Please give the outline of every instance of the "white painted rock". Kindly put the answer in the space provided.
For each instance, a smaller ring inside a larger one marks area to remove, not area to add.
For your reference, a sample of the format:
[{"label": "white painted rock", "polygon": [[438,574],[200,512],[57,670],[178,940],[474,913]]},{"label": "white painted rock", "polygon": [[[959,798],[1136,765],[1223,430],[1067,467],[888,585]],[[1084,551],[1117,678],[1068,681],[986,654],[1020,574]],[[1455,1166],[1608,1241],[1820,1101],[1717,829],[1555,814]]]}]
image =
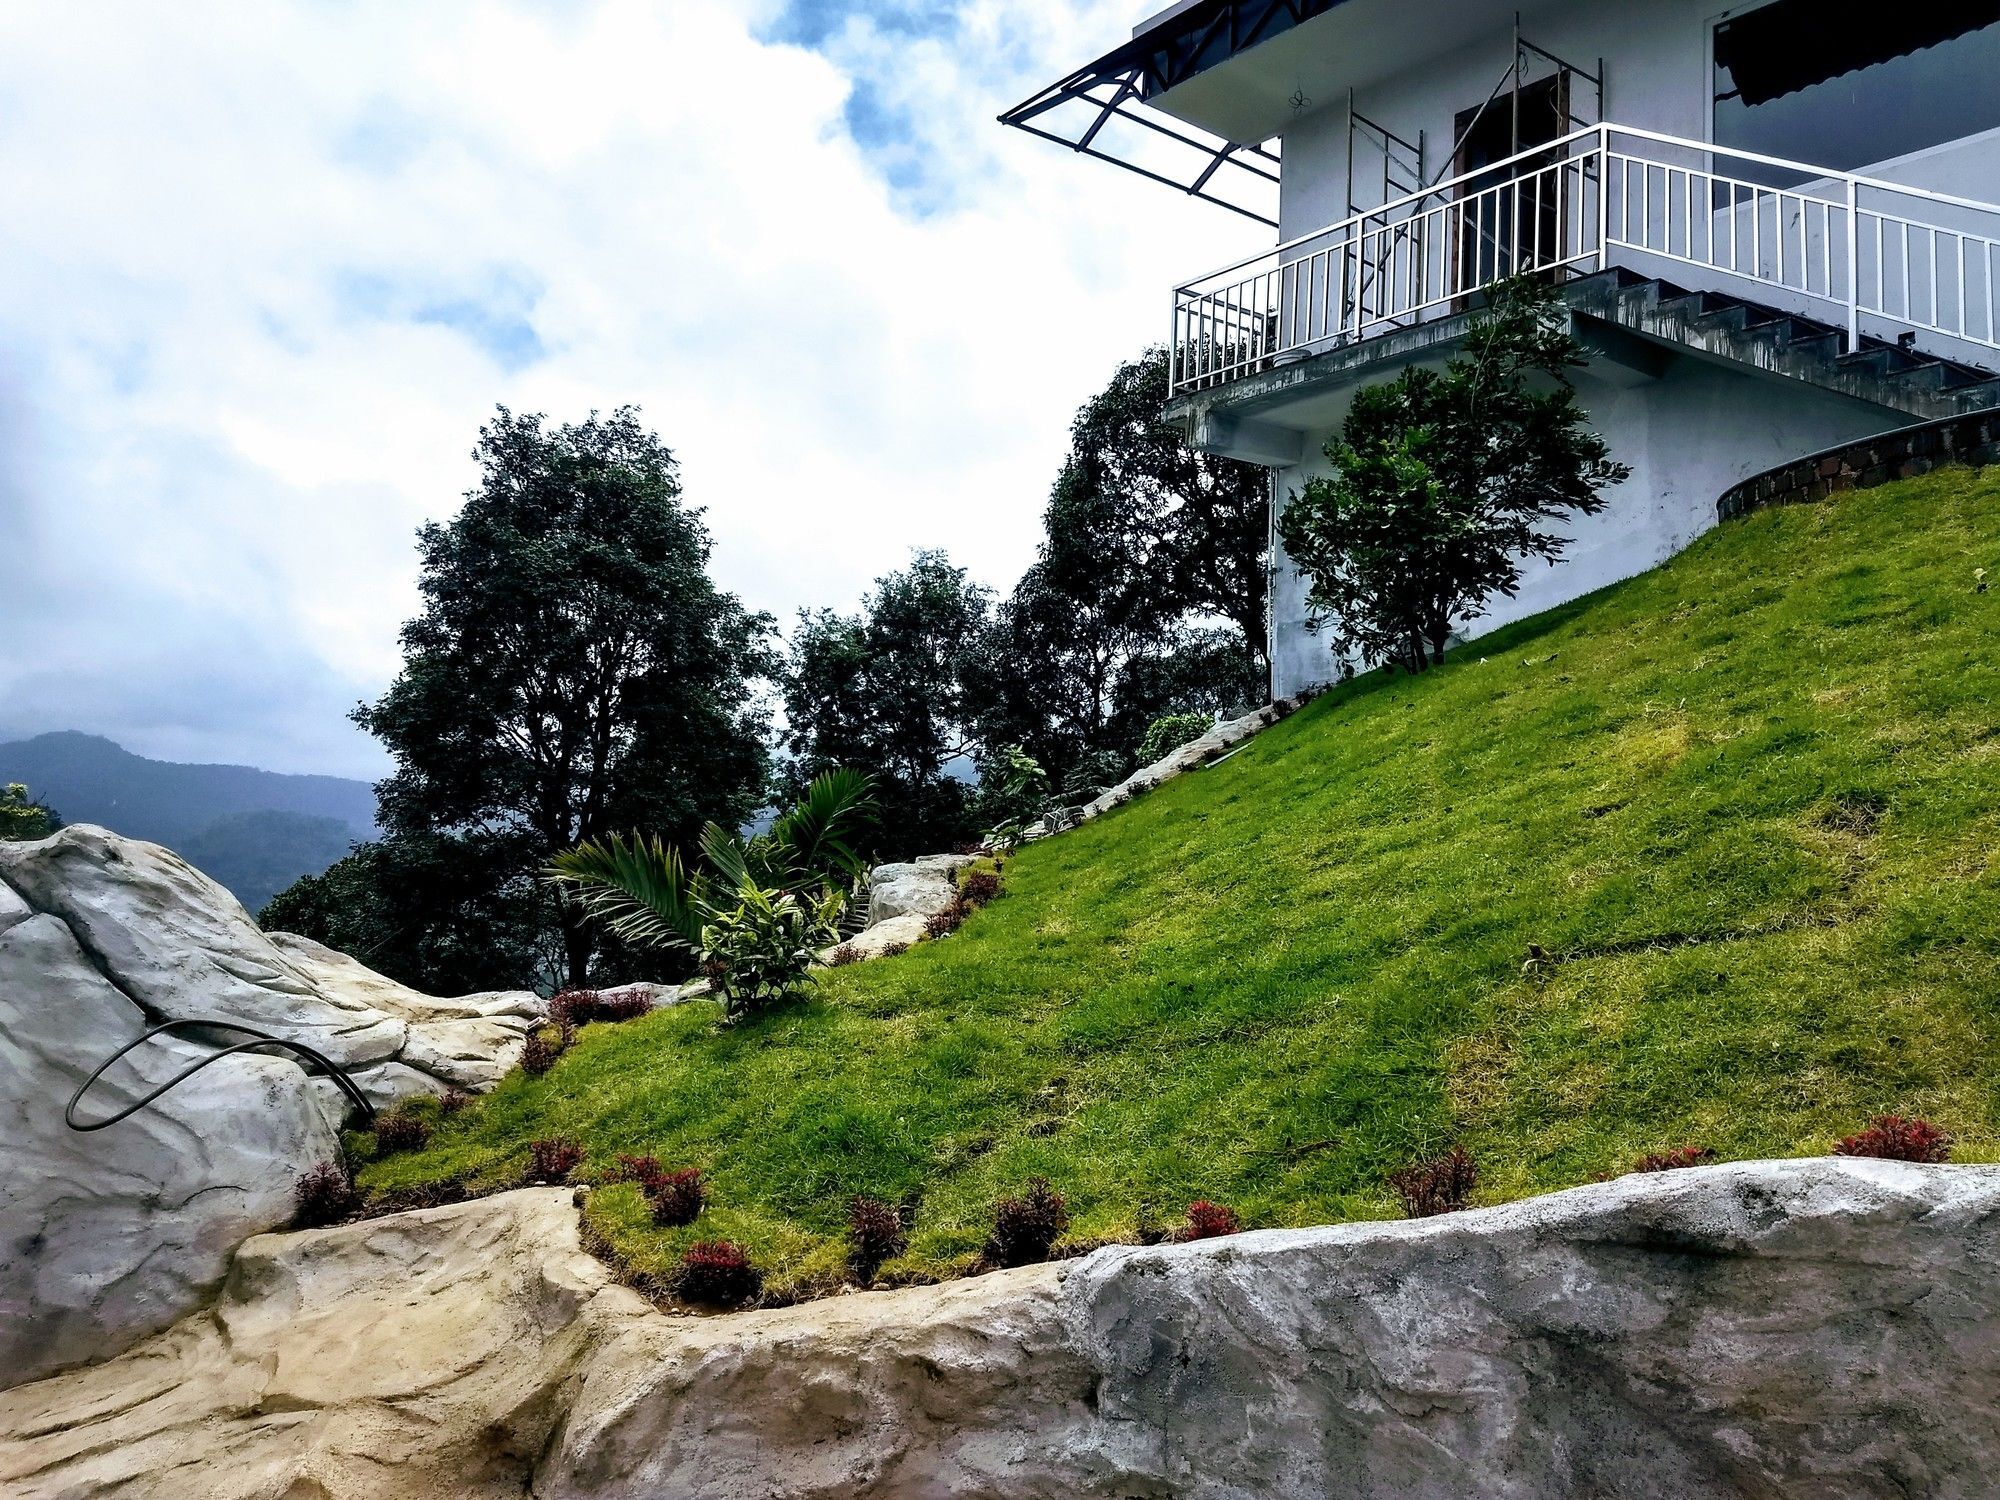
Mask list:
[{"label": "white painted rock", "polygon": [[2000,1170],[1825,1159],[1726,1166],[1625,1179],[1491,1210],[1431,1220],[1251,1234],[1191,1246],[1109,1249],[1080,1260],[953,1283],[718,1318],[670,1318],[642,1305],[581,1256],[567,1193],[549,1189],[246,1245],[220,1305],[120,1359],[0,1395],[0,1489],[12,1497],[312,1495],[317,1500],[533,1493],[540,1500],[947,1500],[1056,1500],[1147,1496],[1215,1500],[1429,1497],[1983,1496],[2000,1464]]},{"label": "white painted rock", "polygon": [[[64,1124],[64,1105],[92,1070],[150,1024],[140,1010],[103,977],[57,918],[39,914],[0,929],[0,1222],[0,1387],[119,1350],[168,1325],[213,1294],[239,1241],[291,1219],[297,1179],[309,1166],[337,1156],[337,1138],[315,1105],[303,1071],[282,1059],[240,1055],[213,1064],[145,1110],[98,1132],[77,1133]],[[161,1037],[147,1044],[95,1085],[77,1110],[84,1121],[103,1119],[213,1049]]]},{"label": "white painted rock", "polygon": [[375,1069],[376,1079],[407,1084],[404,1094],[436,1090],[437,1084],[485,1089],[512,1066],[541,1001],[528,992],[499,992],[446,1000],[425,996],[307,938],[263,933],[228,892],[165,848],[78,824],[41,841],[0,845],[0,876],[31,909],[59,917],[123,992],[157,1019],[211,1016],[242,1022],[311,1047],[345,1069]]},{"label": "white painted rock", "polygon": [[904,915],[930,916],[949,908],[956,894],[956,873],[976,861],[974,856],[931,855],[906,863],[884,864],[871,871],[869,918],[870,926]]},{"label": "white painted rock", "polygon": [[514,1500],[561,1415],[566,1388],[603,1331],[640,1316],[658,1316],[581,1251],[570,1190],[538,1189],[332,1229],[252,1239],[240,1250],[218,1303],[118,1360],[0,1395],[0,1491],[15,1500],[89,1496],[187,1500],[352,1500],[402,1497]]}]

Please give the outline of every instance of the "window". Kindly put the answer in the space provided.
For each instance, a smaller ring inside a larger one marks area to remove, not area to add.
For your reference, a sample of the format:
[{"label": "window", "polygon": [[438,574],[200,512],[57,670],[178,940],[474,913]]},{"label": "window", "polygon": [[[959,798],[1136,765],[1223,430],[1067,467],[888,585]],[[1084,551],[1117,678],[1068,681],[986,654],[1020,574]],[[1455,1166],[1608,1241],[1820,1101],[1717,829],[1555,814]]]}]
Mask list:
[{"label": "window", "polygon": [[[2000,0],[1901,0],[1901,4],[1859,3],[1855,0],[1780,0],[1718,24],[1714,33],[1714,143],[1838,170],[1852,170],[2000,126]],[[1730,162],[1725,156],[1717,169],[1754,180],[1789,186],[1799,175]]]}]

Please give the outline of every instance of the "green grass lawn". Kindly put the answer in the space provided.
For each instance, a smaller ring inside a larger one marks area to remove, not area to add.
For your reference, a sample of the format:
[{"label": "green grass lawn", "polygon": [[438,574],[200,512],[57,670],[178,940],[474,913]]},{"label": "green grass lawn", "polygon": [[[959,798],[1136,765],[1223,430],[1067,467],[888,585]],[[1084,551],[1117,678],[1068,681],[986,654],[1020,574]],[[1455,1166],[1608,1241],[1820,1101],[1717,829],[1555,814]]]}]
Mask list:
[{"label": "green grass lawn", "polygon": [[781,1289],[807,1290],[839,1271],[847,1199],[862,1192],[915,1207],[907,1275],[962,1269],[982,1241],[995,1199],[1041,1174],[1069,1197],[1077,1240],[1130,1237],[1144,1214],[1169,1222],[1198,1195],[1230,1203],[1255,1227],[1396,1215],[1388,1172],[1461,1141],[1480,1165],[1482,1201],[1505,1200],[1614,1174],[1651,1149],[1698,1143],[1728,1158],[1817,1154],[1882,1110],[1922,1113],[1958,1135],[1958,1159],[2000,1159],[1995,1081],[2000,1025],[2000,590],[1979,592],[1976,569],[2000,576],[2000,470],[1958,471],[1729,524],[1663,568],[1465,647],[1434,674],[1366,678],[1321,698],[1228,759],[1008,861],[1005,895],[950,939],[825,975],[808,999],[729,1030],[706,1003],[587,1031],[546,1079],[514,1078],[440,1128],[430,1149],[368,1166],[370,1190],[459,1177],[490,1185],[520,1173],[530,1138],[565,1134],[588,1146],[587,1178],[627,1151],[709,1171],[712,1206],[693,1230],[654,1231],[629,1185],[594,1193],[591,1220],[632,1263],[662,1271],[690,1238],[740,1239]]}]

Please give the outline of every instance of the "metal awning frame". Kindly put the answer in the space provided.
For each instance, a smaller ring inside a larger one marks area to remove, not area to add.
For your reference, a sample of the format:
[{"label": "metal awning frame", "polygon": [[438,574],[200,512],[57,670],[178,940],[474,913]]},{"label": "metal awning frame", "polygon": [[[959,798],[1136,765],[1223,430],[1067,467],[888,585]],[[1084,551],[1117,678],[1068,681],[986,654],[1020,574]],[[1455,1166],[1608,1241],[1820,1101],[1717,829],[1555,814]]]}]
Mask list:
[{"label": "metal awning frame", "polygon": [[[1242,183],[1258,193],[1273,193],[1280,182],[1281,157],[1271,142],[1245,145],[1229,142],[1143,107],[1151,70],[1138,62],[1111,73],[1101,63],[1087,66],[1000,116],[1001,122],[1224,208],[1276,230],[1279,220],[1214,191],[1218,179]],[[1137,125],[1193,153],[1183,179],[1109,152],[1098,144],[1101,133],[1115,120]],[[1067,135],[1049,127],[1048,117],[1058,110],[1085,123],[1077,135]]]}]

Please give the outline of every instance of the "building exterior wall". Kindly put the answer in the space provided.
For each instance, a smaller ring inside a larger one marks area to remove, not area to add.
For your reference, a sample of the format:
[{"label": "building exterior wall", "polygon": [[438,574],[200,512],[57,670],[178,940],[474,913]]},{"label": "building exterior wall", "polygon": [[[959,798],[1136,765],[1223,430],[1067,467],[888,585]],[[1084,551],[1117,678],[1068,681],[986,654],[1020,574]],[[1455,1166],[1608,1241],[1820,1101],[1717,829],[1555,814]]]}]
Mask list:
[{"label": "building exterior wall", "polygon": [[[1736,483],[1799,455],[1906,425],[1908,416],[1811,387],[1701,358],[1675,357],[1657,380],[1627,386],[1580,377],[1579,392],[1594,425],[1633,474],[1601,514],[1574,523],[1574,544],[1562,563],[1527,565],[1518,597],[1499,601],[1463,629],[1468,639],[1655,566],[1715,524],[1717,500]],[[1727,7],[1713,0],[1573,1],[1531,9],[1522,31],[1532,42],[1587,70],[1604,61],[1603,119],[1698,140],[1711,139],[1711,23],[1747,6]],[[1402,136],[1428,138],[1428,177],[1446,176],[1455,118],[1486,99],[1511,62],[1512,29],[1501,25],[1460,43],[1420,66],[1355,84],[1354,107]],[[1294,240],[1342,220],[1349,211],[1347,98],[1314,101],[1285,134],[1280,240]],[[1306,630],[1305,583],[1274,541],[1271,589],[1273,695],[1283,698],[1340,674],[1325,640]],[[1860,170],[1895,182],[1982,199],[2000,198],[2000,130]],[[1273,502],[1281,506],[1308,477],[1326,469],[1320,452],[1334,428],[1306,433],[1306,463],[1277,472]],[[1372,207],[1381,199],[1380,166],[1357,149],[1358,207]],[[1629,269],[1691,285],[1708,284],[1690,267],[1631,257]],[[1758,300],[1787,304],[1767,290]]]},{"label": "building exterior wall", "polygon": [[[1460,637],[1467,640],[1646,570],[1670,557],[1716,523],[1718,499],[1733,485],[1800,454],[1875,435],[1909,420],[1873,405],[1703,359],[1676,358],[1656,380],[1624,388],[1582,375],[1576,386],[1592,424],[1633,473],[1596,516],[1576,518],[1567,529],[1574,541],[1562,561],[1550,566],[1536,559],[1526,564],[1517,596],[1493,600],[1485,613],[1463,625]],[[1274,539],[1271,586],[1273,696],[1283,698],[1338,677],[1341,667],[1324,638],[1307,628],[1306,583]],[[1313,441],[1309,462],[1277,472],[1275,499],[1283,505],[1308,479],[1329,470],[1320,451],[1331,432]]]}]

